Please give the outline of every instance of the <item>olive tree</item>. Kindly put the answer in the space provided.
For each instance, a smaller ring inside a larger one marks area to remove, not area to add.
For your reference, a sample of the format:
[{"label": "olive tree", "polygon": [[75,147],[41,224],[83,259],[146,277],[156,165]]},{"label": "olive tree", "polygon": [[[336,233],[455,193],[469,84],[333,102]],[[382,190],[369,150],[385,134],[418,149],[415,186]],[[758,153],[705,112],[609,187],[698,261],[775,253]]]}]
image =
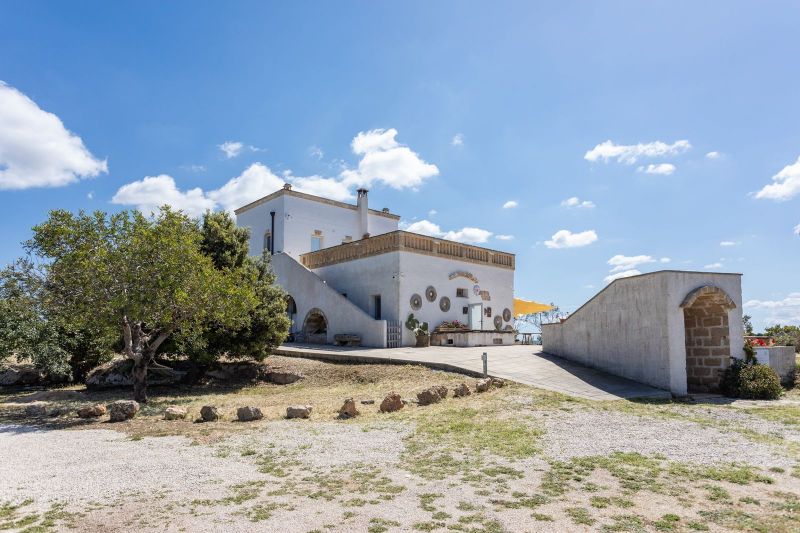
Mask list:
[{"label": "olive tree", "polygon": [[133,361],[132,374],[135,400],[147,402],[147,372],[160,348],[169,337],[179,332],[187,337],[200,336],[210,322],[229,329],[246,326],[251,310],[257,306],[257,296],[253,286],[253,274],[243,269],[229,268],[218,269],[201,249],[202,236],[197,220],[163,206],[151,219],[135,211],[125,211],[111,215],[101,212],[73,214],[63,210],[52,211],[47,221],[33,228],[33,238],[25,244],[29,252],[45,261],[48,296],[56,307],[78,326],[104,324],[116,326],[121,333],[123,354]]}]

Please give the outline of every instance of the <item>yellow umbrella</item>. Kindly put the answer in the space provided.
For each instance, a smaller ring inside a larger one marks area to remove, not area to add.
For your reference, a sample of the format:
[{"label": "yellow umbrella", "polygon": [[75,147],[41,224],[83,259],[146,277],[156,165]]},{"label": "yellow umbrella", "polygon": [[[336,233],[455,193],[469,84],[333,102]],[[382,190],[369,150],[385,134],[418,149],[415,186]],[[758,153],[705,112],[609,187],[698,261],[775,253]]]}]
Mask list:
[{"label": "yellow umbrella", "polygon": [[518,298],[514,298],[513,302],[514,314],[515,317],[543,312],[553,309],[553,306],[533,301],[525,300]]}]

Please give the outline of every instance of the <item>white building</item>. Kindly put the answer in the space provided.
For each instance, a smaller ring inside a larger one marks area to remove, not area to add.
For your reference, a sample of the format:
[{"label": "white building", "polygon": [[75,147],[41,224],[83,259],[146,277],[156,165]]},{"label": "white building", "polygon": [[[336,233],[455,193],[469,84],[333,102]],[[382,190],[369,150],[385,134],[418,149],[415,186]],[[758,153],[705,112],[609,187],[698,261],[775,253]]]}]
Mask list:
[{"label": "white building", "polygon": [[512,320],[515,258],[513,254],[398,230],[399,216],[386,210],[369,210],[367,190],[359,189],[357,206],[295,191],[287,184],[284,188],[236,210],[237,224],[251,229],[250,253],[259,255],[266,249],[272,253],[272,262],[278,281],[290,296],[288,310],[292,319],[292,333],[299,342],[334,343],[336,335],[357,335],[363,346],[386,347],[415,345],[415,335],[403,325],[411,313],[432,330],[447,320],[469,324],[470,334],[432,334],[432,343],[467,345],[513,343]]}]

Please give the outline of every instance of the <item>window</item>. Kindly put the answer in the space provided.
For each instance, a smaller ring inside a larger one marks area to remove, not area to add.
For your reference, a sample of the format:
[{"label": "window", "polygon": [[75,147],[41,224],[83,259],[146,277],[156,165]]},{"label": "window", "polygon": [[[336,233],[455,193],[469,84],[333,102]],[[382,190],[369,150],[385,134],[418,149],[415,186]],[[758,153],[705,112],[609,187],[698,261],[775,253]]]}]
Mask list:
[{"label": "window", "polygon": [[263,243],[264,251],[271,252],[272,250],[272,236],[270,231],[266,231],[264,235]]},{"label": "window", "polygon": [[377,320],[381,320],[382,313],[381,304],[381,295],[372,295],[373,305],[373,317]]},{"label": "window", "polygon": [[313,235],[311,238],[311,251],[313,252],[318,251],[323,248],[322,247],[322,236],[320,235]]},{"label": "window", "polygon": [[484,315],[487,317],[491,318],[492,314],[492,308],[490,307],[485,307],[484,310]]},{"label": "window", "polygon": [[464,288],[457,288],[456,291],[456,296],[459,297],[467,298],[468,296],[468,289]]},{"label": "window", "polygon": [[462,313],[465,315],[467,315],[469,311],[469,307],[468,306],[464,306],[462,309]]}]

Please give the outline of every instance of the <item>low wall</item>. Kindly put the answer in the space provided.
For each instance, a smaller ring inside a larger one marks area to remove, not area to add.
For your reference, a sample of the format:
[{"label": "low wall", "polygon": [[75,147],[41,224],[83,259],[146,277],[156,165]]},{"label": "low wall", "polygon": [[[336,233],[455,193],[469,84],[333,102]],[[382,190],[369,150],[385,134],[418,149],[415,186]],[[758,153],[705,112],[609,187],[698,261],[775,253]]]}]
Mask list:
[{"label": "low wall", "polygon": [[542,325],[543,351],[624,377],[670,391],[677,395],[685,395],[687,391],[686,321],[683,305],[684,299],[697,289],[710,286],[717,288],[729,296],[732,307],[727,311],[728,331],[723,340],[734,356],[743,344],[741,321],[741,278],[740,274],[673,271],[661,271],[614,280],[562,323]]},{"label": "low wall", "polygon": [[786,384],[793,381],[796,369],[796,354],[793,346],[774,346],[770,347],[760,347],[755,349],[757,361],[760,363],[768,365],[777,373],[780,378],[782,383]]},{"label": "low wall", "polygon": [[468,331],[440,332],[432,332],[430,342],[431,346],[479,347],[480,346],[513,345],[515,338],[515,333],[512,331],[487,331],[472,330]]}]

